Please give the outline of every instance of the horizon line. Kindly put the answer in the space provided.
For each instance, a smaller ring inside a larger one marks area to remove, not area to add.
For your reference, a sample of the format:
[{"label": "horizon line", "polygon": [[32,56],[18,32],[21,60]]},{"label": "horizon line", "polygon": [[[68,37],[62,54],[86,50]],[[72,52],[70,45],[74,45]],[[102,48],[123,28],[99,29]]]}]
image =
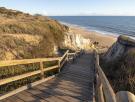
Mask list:
[{"label": "horizon line", "polygon": [[[27,13],[31,15],[34,15],[39,14],[43,16],[135,16],[135,15],[134,15],[128,14],[130,15],[122,14],[97,14],[99,13],[95,14],[97,13],[93,14],[81,14],[83,15],[79,14],[44,14],[40,12],[30,12],[16,9],[5,7],[3,8],[10,9],[23,12],[23,13]],[[1,8],[1,7],[0,6],[0,8]]]}]

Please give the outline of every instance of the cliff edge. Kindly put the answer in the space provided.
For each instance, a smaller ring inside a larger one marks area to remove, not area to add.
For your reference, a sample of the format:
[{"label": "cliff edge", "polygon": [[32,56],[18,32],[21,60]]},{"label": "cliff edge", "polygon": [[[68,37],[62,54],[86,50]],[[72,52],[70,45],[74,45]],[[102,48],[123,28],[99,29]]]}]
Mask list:
[{"label": "cliff edge", "polygon": [[86,38],[82,35],[77,33],[74,33],[70,28],[69,31],[65,33],[65,35],[64,46],[68,48],[76,50],[79,49],[90,50],[93,46],[93,45],[92,41],[88,38]]},{"label": "cliff edge", "polygon": [[105,53],[101,59],[101,66],[105,72],[107,76],[110,80],[112,85],[115,90],[115,91],[126,90],[124,91],[129,91],[133,93],[135,93],[135,62],[135,40],[129,37],[125,36],[119,36],[116,42],[117,43],[114,43],[110,49]]},{"label": "cliff edge", "polygon": [[122,36],[119,36],[117,40],[107,52],[104,57],[107,61],[112,61],[120,58],[124,56],[128,56],[129,53],[133,53],[133,49],[135,52],[135,40],[129,37],[121,35]]},{"label": "cliff edge", "polygon": [[48,17],[37,14],[36,15],[32,15],[15,10],[9,9],[3,8],[5,7],[0,7],[0,60],[5,60],[22,59],[37,58],[48,57],[57,56],[58,50],[58,48],[62,48],[66,47],[70,49],[70,48],[75,50],[80,49],[86,49],[86,45],[89,46],[90,42],[90,41],[85,39],[80,35],[69,32],[69,28],[66,26],[59,23],[59,22]]}]

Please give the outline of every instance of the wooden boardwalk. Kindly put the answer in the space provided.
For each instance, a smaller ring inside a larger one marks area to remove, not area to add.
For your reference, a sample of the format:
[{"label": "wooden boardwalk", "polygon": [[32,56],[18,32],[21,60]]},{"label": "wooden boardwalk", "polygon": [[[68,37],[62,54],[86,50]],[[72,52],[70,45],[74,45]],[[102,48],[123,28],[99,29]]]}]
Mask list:
[{"label": "wooden boardwalk", "polygon": [[36,86],[32,88],[21,92],[13,96],[7,98],[1,101],[0,102],[92,102],[93,98],[93,81],[94,77],[92,69],[93,69],[92,57],[91,54],[87,53],[88,54],[85,54],[76,59],[75,60],[73,63],[67,63],[62,69],[61,73],[55,78],[43,83]]}]

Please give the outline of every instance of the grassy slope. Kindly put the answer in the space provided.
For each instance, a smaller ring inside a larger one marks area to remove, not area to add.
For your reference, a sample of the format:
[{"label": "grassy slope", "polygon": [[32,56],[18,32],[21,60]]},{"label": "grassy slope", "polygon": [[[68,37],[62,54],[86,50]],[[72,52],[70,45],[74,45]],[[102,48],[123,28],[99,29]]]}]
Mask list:
[{"label": "grassy slope", "polygon": [[[42,16],[34,16],[17,11],[8,10],[4,8],[0,8],[0,50],[0,60],[15,59],[31,58],[40,57],[53,56],[53,51],[54,45],[60,46],[62,42],[64,39],[64,31],[66,31],[66,27],[60,24],[56,21]],[[33,41],[30,39],[33,38]],[[19,36],[20,34],[20,38]]]},{"label": "grassy slope", "polygon": [[[34,16],[17,11],[9,10],[4,8],[0,8],[0,60],[7,60],[18,59],[35,58],[39,57],[37,58],[52,56],[54,55],[53,51],[54,49],[54,45],[61,47],[61,43],[63,42],[64,38],[64,32],[67,31],[67,27],[64,26],[60,24],[56,21],[48,18],[48,17],[39,16]],[[30,64],[28,65],[23,65],[0,68],[0,79],[8,78],[9,77],[18,75],[39,69],[39,64]],[[40,75],[37,75],[17,81],[4,85],[0,86],[0,93],[4,93],[15,89],[26,84],[40,79]],[[46,77],[55,73],[57,73],[57,69],[52,71],[44,73]],[[46,67],[56,64],[56,62],[48,62],[44,63],[45,68]]]}]

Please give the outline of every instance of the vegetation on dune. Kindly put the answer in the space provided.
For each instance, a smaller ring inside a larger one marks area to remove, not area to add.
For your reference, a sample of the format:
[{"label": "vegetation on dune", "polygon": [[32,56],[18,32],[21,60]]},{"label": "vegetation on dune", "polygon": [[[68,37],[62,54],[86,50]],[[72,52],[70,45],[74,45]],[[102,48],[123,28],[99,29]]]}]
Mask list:
[{"label": "vegetation on dune", "polygon": [[[8,18],[13,17],[14,17],[20,14],[24,14],[22,12],[14,10],[9,9],[8,11],[5,7],[0,7],[0,14],[3,16],[10,17]],[[27,15],[29,15],[28,13]]]},{"label": "vegetation on dune", "polygon": [[[61,46],[64,39],[64,33],[67,29],[66,26],[60,24],[55,20],[49,19],[48,17],[44,17],[40,15],[36,15],[34,16],[23,13],[19,11],[9,10],[8,10],[4,8],[0,8],[0,34],[3,35],[3,34],[7,35],[6,38],[9,38],[9,40],[12,40],[18,49],[21,45],[23,48],[23,49],[19,49],[24,52],[23,55],[18,53],[18,51],[15,52],[17,52],[17,56],[14,56],[14,59],[23,58],[28,58],[43,57],[52,56],[53,54],[54,46],[58,46],[59,47]],[[18,35],[21,34],[33,36],[40,36],[42,39],[39,40],[39,44],[35,45],[30,45],[26,47],[25,45],[26,45],[30,44],[24,40],[16,39],[18,38],[14,35],[20,36]],[[8,48],[10,48],[10,50],[15,50],[13,49],[9,47],[13,45],[11,43],[7,44],[5,43],[4,46]],[[5,41],[2,41],[4,37],[1,37],[1,43]],[[5,57],[0,57],[1,60],[5,59]],[[7,34],[11,34],[14,36],[8,36]],[[5,54],[6,50],[5,50],[2,55],[2,56]],[[27,50],[25,53],[23,50]],[[3,50],[1,46],[1,48],[0,50]],[[41,51],[40,52],[40,53],[37,52]],[[10,57],[9,59],[11,59]],[[1,52],[3,51],[0,51]],[[8,58],[7,59],[8,61]]]},{"label": "vegetation on dune", "polygon": [[[1,7],[0,10],[0,60],[7,60],[20,59],[39,58],[45,57],[54,56],[54,46],[61,48],[62,44],[64,40],[64,32],[68,30],[68,27],[62,25],[55,20],[50,19],[50,18],[39,15],[34,15],[34,16],[22,12],[9,9],[8,9]],[[8,78],[14,76],[30,72],[30,71],[34,71],[39,69],[39,65],[38,63],[36,64],[22,65],[0,68],[0,79]],[[17,81],[13,82],[0,86],[0,92],[1,94],[5,92],[13,90],[19,87],[35,81],[40,79],[40,75],[37,75]],[[45,75],[46,77],[56,73],[59,71],[57,70],[51,70],[53,71],[46,72]],[[54,61],[56,62],[45,62],[44,65],[46,67],[54,65],[58,62]]]},{"label": "vegetation on dune", "polygon": [[129,50],[125,55],[118,59],[114,61],[108,62],[104,61],[101,57],[101,62],[100,64],[111,83],[113,87],[116,92],[120,91],[127,90],[135,94],[135,48],[133,48]]}]

